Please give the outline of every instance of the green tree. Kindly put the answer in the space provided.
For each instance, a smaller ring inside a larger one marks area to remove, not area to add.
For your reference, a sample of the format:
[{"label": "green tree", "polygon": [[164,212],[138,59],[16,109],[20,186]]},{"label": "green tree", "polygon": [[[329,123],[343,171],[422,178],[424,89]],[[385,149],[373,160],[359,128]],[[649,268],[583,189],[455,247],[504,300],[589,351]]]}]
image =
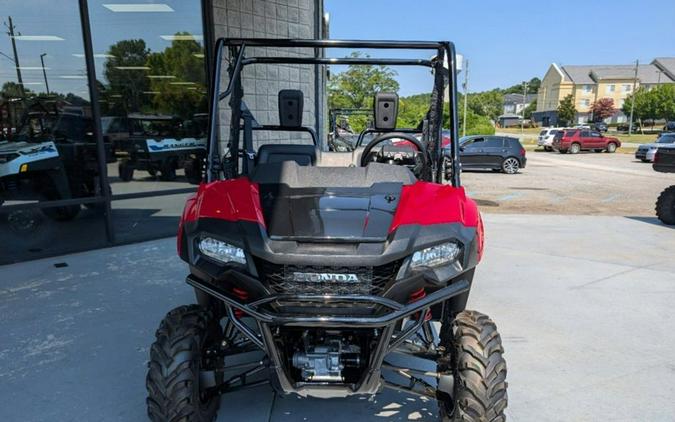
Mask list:
[{"label": "green tree", "polygon": [[[537,94],[541,84],[541,80],[537,77],[533,77],[528,81],[527,90],[527,94]],[[514,94],[512,93],[523,94],[523,87],[522,82],[521,84],[517,84],[507,88],[503,90],[503,94]]]},{"label": "green tree", "polygon": [[573,95],[569,94],[561,101],[557,109],[559,125],[560,124],[564,126],[572,123],[577,113],[574,103]]},{"label": "green tree", "polygon": [[[466,126],[466,135],[491,135],[495,133],[495,127],[491,120],[485,116],[478,115],[469,109],[467,112]],[[464,121],[462,112],[458,114],[459,120],[459,134],[462,135],[463,131],[463,125]]]},{"label": "green tree", "polygon": [[401,98],[399,102],[399,110],[397,122],[397,127],[413,128],[417,127],[424,118],[430,106],[431,94],[418,94],[411,96]]},{"label": "green tree", "polygon": [[532,115],[532,113],[536,111],[537,105],[537,101],[536,99],[528,105],[523,111],[523,115],[524,119],[531,119]]},{"label": "green tree", "polygon": [[[371,108],[374,95],[378,92],[398,92],[399,85],[395,78],[397,74],[394,70],[386,66],[380,65],[350,65],[346,70],[333,75],[327,84],[329,108]],[[362,57],[361,52],[353,52],[350,57]]]},{"label": "green tree", "polygon": [[[171,46],[161,52],[153,53],[148,56],[146,64],[151,75],[160,75],[165,77],[151,79],[149,92],[156,93],[150,95],[154,110],[186,119],[190,117],[196,112],[203,112],[207,111],[206,86],[206,79],[204,69],[203,49],[200,44],[193,40],[174,40]],[[178,33],[175,35],[187,35],[187,33]]]},{"label": "green tree", "polygon": [[633,118],[634,122],[639,121],[652,120],[658,118],[658,105],[656,95],[652,92],[644,88],[640,88],[626,98],[621,110],[630,120],[632,104],[635,102],[633,109]]},{"label": "green tree", "polygon": [[110,104],[116,104],[110,108],[115,112],[121,113],[126,112],[140,111],[150,102],[148,95],[143,93],[148,91],[149,83],[145,70],[146,65],[150,51],[146,46],[145,41],[141,39],[132,39],[119,41],[111,46],[108,52],[111,56],[104,65],[104,75],[108,82],[108,88],[105,99]]},{"label": "green tree", "polygon": [[670,121],[675,120],[675,87],[671,84],[663,84],[650,91],[649,94],[654,96],[655,109],[656,117]]},{"label": "green tree", "polygon": [[468,97],[468,108],[477,115],[486,117],[492,121],[496,121],[503,111],[504,98],[502,92],[498,89],[477,93],[470,93]]}]

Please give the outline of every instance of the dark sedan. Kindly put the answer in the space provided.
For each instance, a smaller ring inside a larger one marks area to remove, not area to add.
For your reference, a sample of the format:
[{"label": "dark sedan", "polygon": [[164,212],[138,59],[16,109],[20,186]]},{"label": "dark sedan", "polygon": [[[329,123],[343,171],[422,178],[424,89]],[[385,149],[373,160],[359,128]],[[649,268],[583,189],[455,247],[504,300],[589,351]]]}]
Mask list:
[{"label": "dark sedan", "polygon": [[526,166],[526,152],[517,138],[489,135],[476,135],[472,136],[467,136],[460,139],[460,158],[463,169],[491,169],[495,171],[501,171],[507,174],[514,174]]}]

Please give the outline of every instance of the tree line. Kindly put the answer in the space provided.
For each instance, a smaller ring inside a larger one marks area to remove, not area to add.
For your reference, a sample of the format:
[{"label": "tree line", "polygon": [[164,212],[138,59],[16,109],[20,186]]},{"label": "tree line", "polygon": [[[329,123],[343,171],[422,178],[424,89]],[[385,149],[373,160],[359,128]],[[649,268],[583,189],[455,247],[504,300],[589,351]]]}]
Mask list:
[{"label": "tree line", "polygon": [[[328,82],[328,101],[329,109],[346,108],[371,108],[374,95],[378,92],[398,92],[399,85],[395,78],[397,75],[396,71],[387,66],[379,65],[352,65],[342,72],[332,75]],[[504,89],[497,89],[469,94],[467,99],[466,134],[493,134],[495,130],[494,123],[503,112],[504,95],[512,93],[523,93],[523,85],[518,84]],[[429,108],[431,93],[423,93],[400,98],[397,127],[416,128],[425,116]],[[350,116],[349,123],[353,130],[360,131],[370,122],[368,116]],[[460,133],[463,132],[464,119],[463,109],[465,96],[460,92],[458,96],[458,106]],[[541,82],[539,78],[532,78],[527,84],[527,94],[537,93]],[[536,107],[532,105],[526,109],[526,119]],[[446,104],[444,120],[447,127],[449,117],[447,113],[449,108]],[[359,57],[361,53],[355,52],[351,57]]]}]

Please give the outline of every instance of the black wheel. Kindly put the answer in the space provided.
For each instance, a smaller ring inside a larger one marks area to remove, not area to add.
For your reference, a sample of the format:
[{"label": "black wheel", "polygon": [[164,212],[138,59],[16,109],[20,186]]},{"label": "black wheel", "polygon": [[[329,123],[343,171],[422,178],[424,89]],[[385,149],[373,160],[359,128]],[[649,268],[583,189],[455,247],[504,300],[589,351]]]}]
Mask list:
[{"label": "black wheel", "polygon": [[549,146],[544,146],[544,151],[549,152],[553,151],[553,148]]},{"label": "black wheel", "polygon": [[569,152],[571,154],[576,154],[580,152],[581,150],[581,145],[578,143],[573,143],[570,145]]},{"label": "black wheel", "polygon": [[176,170],[172,163],[166,163],[161,167],[160,174],[160,180],[165,181],[172,181],[176,179]]},{"label": "black wheel", "polygon": [[48,217],[54,220],[59,221],[70,221],[77,217],[81,209],[80,205],[73,205],[69,206],[64,206],[56,207],[42,208],[41,211]]},{"label": "black wheel", "polygon": [[194,160],[189,160],[185,162],[184,169],[185,175],[188,183],[197,185],[201,183],[202,179],[201,166],[201,160],[197,159],[192,159]]},{"label": "black wheel", "polygon": [[217,344],[222,339],[222,332],[219,324],[208,311],[198,305],[180,306],[169,312],[162,321],[156,333],[156,340],[151,347],[149,367],[146,380],[146,388],[148,392],[147,405],[148,415],[151,421],[194,422],[214,421],[221,400],[219,394],[211,393],[200,385],[200,370],[210,369],[222,362],[222,358],[216,358],[218,362],[206,358],[206,350]]},{"label": "black wheel", "polygon": [[437,369],[440,374],[453,374],[453,396],[439,391],[439,405],[441,420],[445,422],[454,421],[473,421],[498,422],[505,421],[504,411],[508,403],[506,378],[507,372],[506,363],[503,357],[503,349],[500,336],[494,323],[488,316],[474,311],[462,311],[451,321],[444,321],[441,331],[441,346],[445,348],[445,354],[439,359]]},{"label": "black wheel", "polygon": [[509,174],[514,174],[518,173],[520,167],[520,163],[518,159],[514,157],[508,157],[502,161],[502,163],[501,168],[504,173]]},{"label": "black wheel", "polygon": [[617,148],[617,147],[616,143],[611,142],[607,145],[606,152],[608,153],[612,153],[616,152]]},{"label": "black wheel", "polygon": [[656,214],[659,219],[665,224],[670,225],[675,225],[675,184],[665,189],[660,195],[657,201],[656,206]]},{"label": "black wheel", "polygon": [[151,175],[149,176],[156,177],[157,175],[157,170],[153,168],[148,168],[147,172]]},{"label": "black wheel", "polygon": [[132,165],[127,161],[125,160],[126,161],[121,161],[118,165],[118,174],[120,179],[125,182],[131,181],[133,179],[134,169]]},{"label": "black wheel", "polygon": [[[40,212],[34,209],[28,209],[26,210],[20,210],[9,212],[6,217],[9,228],[14,232],[20,235],[25,235],[30,234],[34,231],[39,228],[45,218]],[[4,219],[4,215],[0,214],[0,219]]]}]

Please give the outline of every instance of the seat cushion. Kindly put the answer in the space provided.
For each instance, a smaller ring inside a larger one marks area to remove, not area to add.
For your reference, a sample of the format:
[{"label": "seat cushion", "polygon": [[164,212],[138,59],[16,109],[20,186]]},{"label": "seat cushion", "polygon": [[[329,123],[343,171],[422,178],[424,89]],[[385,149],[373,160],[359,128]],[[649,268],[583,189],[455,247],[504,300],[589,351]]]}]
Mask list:
[{"label": "seat cushion", "polygon": [[293,161],[302,166],[314,166],[317,160],[317,148],[313,145],[276,144],[264,144],[258,150],[257,165],[275,163],[280,163],[286,161]]}]

